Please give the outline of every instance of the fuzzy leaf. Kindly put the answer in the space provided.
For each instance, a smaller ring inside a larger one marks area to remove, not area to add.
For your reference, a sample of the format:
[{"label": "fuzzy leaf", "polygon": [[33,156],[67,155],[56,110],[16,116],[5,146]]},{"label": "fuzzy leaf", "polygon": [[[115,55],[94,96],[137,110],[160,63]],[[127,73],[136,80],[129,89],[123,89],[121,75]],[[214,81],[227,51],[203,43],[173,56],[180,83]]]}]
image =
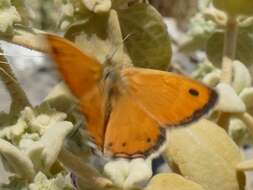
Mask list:
[{"label": "fuzzy leaf", "polygon": [[210,62],[206,61],[207,62],[203,62],[203,63],[198,65],[197,69],[193,72],[192,77],[197,80],[203,80],[204,77],[208,74],[217,70]]},{"label": "fuzzy leaf", "polygon": [[219,98],[218,103],[216,107],[217,110],[230,113],[241,113],[246,111],[246,107],[244,103],[236,93],[234,89],[229,85],[224,83],[219,83],[216,88],[219,94]]},{"label": "fuzzy leaf", "polygon": [[234,73],[233,77],[232,86],[235,90],[238,95],[243,89],[251,86],[251,78],[250,73],[246,66],[242,63],[238,61],[234,61],[233,64],[233,69]]},{"label": "fuzzy leaf", "polygon": [[2,139],[0,139],[0,154],[6,159],[8,166],[10,166],[11,171],[13,172],[19,177],[30,180],[34,178],[35,172],[34,170],[32,161],[22,152],[16,147],[10,143]]},{"label": "fuzzy leaf", "polygon": [[249,135],[246,124],[240,119],[239,119],[235,117],[231,117],[229,120],[229,134],[234,141],[239,145],[243,145],[245,143],[246,145],[246,140],[250,139],[249,138]]},{"label": "fuzzy leaf", "polygon": [[216,28],[215,23],[211,21],[207,21],[203,16],[203,14],[199,13],[200,14],[196,14],[190,21],[190,24],[188,34],[188,38],[182,42],[182,43],[180,46],[180,51],[184,52],[185,53],[190,53],[196,50],[203,49],[206,47],[206,44],[208,40],[213,33],[215,32]]},{"label": "fuzzy leaf", "polygon": [[63,121],[67,118],[67,115],[65,113],[56,111],[56,110],[47,105],[43,104],[42,105],[35,108],[36,109],[31,109],[30,107],[26,107],[22,113],[22,116],[24,119],[29,125],[31,132],[36,133],[40,133],[38,134],[43,135],[47,129],[54,125],[58,122]]},{"label": "fuzzy leaf", "polygon": [[25,17],[28,17],[30,26],[44,30],[57,31],[58,31],[58,26],[57,26],[60,22],[63,16],[65,16],[63,8],[63,2],[61,1],[54,1],[50,0],[38,1],[40,0],[33,1],[27,0],[23,0],[25,4],[25,7],[26,13]]},{"label": "fuzzy leaf", "polygon": [[249,88],[242,89],[244,90],[239,94],[241,95],[239,95],[242,100],[245,104],[247,108],[248,109],[253,107],[253,88],[251,87]]},{"label": "fuzzy leaf", "polygon": [[202,80],[202,82],[206,84],[211,87],[215,87],[220,81],[221,71],[217,69],[218,70],[215,70],[210,73],[206,74]]},{"label": "fuzzy leaf", "polygon": [[108,13],[100,14],[96,15],[91,13],[86,19],[81,22],[74,23],[68,30],[65,35],[65,37],[75,42],[77,46],[81,48],[86,53],[91,56],[96,58],[102,65],[111,57],[112,61],[118,64],[131,64],[131,61],[128,55],[125,51],[122,35],[116,11],[112,10]]},{"label": "fuzzy leaf", "polygon": [[76,45],[89,55],[96,58],[102,63],[104,63],[105,59],[106,56],[109,55],[109,51],[111,50],[111,45],[108,39],[106,38],[108,37],[107,32],[107,22],[109,17],[109,13],[99,14],[97,15],[93,13],[91,13],[83,18],[82,17],[82,21],[78,21],[74,23],[69,27],[64,36],[68,39],[76,43]]},{"label": "fuzzy leaf", "polygon": [[1,184],[7,184],[9,181],[9,177],[13,176],[13,174],[11,172],[7,171],[3,164],[4,164],[4,159],[1,155],[0,157],[0,176],[1,174],[0,181],[0,186],[1,188]]},{"label": "fuzzy leaf", "polygon": [[154,176],[149,183],[146,189],[147,190],[205,190],[200,185],[179,175],[175,174],[171,174],[167,173],[169,174],[159,174]]},{"label": "fuzzy leaf", "polygon": [[86,7],[91,11],[96,12],[94,13],[99,13],[108,12],[110,9],[112,4],[111,0],[92,0],[94,1],[86,0],[82,0]]},{"label": "fuzzy leaf", "polygon": [[132,187],[137,184],[141,182],[146,181],[152,176],[151,161],[149,160],[145,160],[138,158],[140,159],[134,159],[130,161],[129,161],[125,159],[113,160],[107,163],[104,167],[104,171],[110,178],[115,184],[121,187],[128,188]]},{"label": "fuzzy leaf", "polygon": [[247,88],[243,89],[243,90],[240,94],[239,96],[246,106],[248,112],[252,115],[253,113],[253,88],[251,87],[249,88]]},{"label": "fuzzy leaf", "polygon": [[[174,162],[182,175],[187,177],[200,185],[204,188],[210,190],[217,190],[217,186],[221,190],[238,190],[243,188],[244,184],[243,174],[236,171],[236,166],[242,159],[239,149],[222,128],[211,122],[203,119],[187,128],[173,130],[169,136],[169,145],[166,154],[171,161]],[[240,175],[240,180],[238,179]]]},{"label": "fuzzy leaf", "polygon": [[63,145],[65,139],[67,135],[71,130],[73,127],[72,123],[66,121],[62,121],[56,123],[52,126],[46,130],[44,134],[40,140],[40,143],[44,145],[44,148],[42,154],[44,160],[43,164],[45,169],[48,170],[49,170],[56,160],[61,149]]},{"label": "fuzzy leaf", "polygon": [[166,27],[160,14],[150,5],[143,3],[137,3],[124,10],[118,10],[119,20],[122,31],[124,37],[131,35],[125,40],[125,44],[134,65],[138,67],[144,67],[149,68],[166,70],[170,62],[171,54],[171,48],[170,41]]},{"label": "fuzzy leaf", "polygon": [[8,29],[12,26],[14,22],[18,22],[21,21],[21,17],[20,16],[16,10],[17,9],[13,6],[11,6],[11,4],[10,0],[1,0],[0,5],[0,32],[7,32]]},{"label": "fuzzy leaf", "polygon": [[49,179],[43,173],[39,172],[35,177],[33,183],[29,184],[29,190],[37,190],[41,189],[46,190],[73,190],[75,189],[71,183],[70,177],[68,176],[63,176],[62,174],[58,174],[55,178]]},{"label": "fuzzy leaf", "polygon": [[1,128],[0,133],[0,138],[6,138],[6,139],[14,141],[20,138],[28,127],[26,123],[23,119],[24,118],[19,118],[16,124],[15,124],[11,126],[6,126]]}]

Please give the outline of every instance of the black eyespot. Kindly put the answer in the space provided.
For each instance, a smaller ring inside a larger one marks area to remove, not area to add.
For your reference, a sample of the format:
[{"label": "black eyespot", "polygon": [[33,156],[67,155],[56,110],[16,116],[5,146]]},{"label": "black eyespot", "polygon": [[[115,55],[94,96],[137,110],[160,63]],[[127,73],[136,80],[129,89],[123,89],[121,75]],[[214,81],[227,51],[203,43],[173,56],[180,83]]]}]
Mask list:
[{"label": "black eyespot", "polygon": [[199,92],[195,89],[191,89],[193,88],[189,89],[188,93],[189,92],[192,96],[199,96]]},{"label": "black eyespot", "polygon": [[147,138],[146,142],[147,140],[147,143],[149,143],[151,142],[151,138]]},{"label": "black eyespot", "polygon": [[121,146],[125,147],[127,143],[125,142],[121,144],[123,145]]}]

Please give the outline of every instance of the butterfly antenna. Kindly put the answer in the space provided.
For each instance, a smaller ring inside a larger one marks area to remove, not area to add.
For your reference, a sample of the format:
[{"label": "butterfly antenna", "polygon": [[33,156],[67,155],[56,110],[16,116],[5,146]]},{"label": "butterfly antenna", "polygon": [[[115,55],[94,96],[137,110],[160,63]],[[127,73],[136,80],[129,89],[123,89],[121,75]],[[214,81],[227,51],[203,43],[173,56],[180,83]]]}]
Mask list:
[{"label": "butterfly antenna", "polygon": [[124,37],[122,41],[118,46],[118,47],[114,48],[113,52],[109,55],[106,56],[105,64],[106,63],[112,64],[111,59],[112,61],[112,59],[119,49],[119,46],[121,46],[128,38],[134,34],[135,33],[131,33],[129,34],[128,34]]}]

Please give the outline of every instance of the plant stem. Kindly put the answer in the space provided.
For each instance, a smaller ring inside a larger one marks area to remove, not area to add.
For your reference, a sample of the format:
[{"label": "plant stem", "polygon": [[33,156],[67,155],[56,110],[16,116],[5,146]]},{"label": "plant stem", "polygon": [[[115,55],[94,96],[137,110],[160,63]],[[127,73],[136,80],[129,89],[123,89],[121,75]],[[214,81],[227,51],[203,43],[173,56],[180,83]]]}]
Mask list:
[{"label": "plant stem", "polygon": [[229,17],[226,26],[226,30],[224,38],[223,61],[222,59],[222,75],[221,81],[226,83],[230,84],[232,80],[233,69],[232,65],[233,61],[235,58],[236,49],[238,32],[238,25],[237,21],[235,17]]},{"label": "plant stem", "polygon": [[[7,62],[7,59],[2,55],[0,55],[0,77],[5,85],[11,97],[12,101],[10,111],[10,113],[15,113],[19,114],[20,111],[24,109],[24,107],[28,106],[32,106],[31,105],[25,93],[18,83],[16,78],[10,66]],[[3,52],[0,47],[0,53],[4,53]]]},{"label": "plant stem", "polygon": [[242,162],[238,164],[236,168],[238,172],[239,171],[253,171],[253,159],[249,160],[247,160]]},{"label": "plant stem", "polygon": [[[238,32],[238,25],[237,21],[235,17],[228,16],[228,19],[226,25],[226,29],[224,39],[223,56],[222,63],[222,67],[221,82],[231,85],[233,74],[233,62],[235,58],[237,42]],[[229,120],[230,117],[229,114],[221,112],[217,123],[221,126],[226,130],[228,130]]]},{"label": "plant stem", "polygon": [[41,31],[35,31],[39,33],[37,34],[30,32],[22,30],[18,30],[14,31],[18,34],[15,35],[10,37],[9,36],[5,36],[1,37],[2,39],[2,40],[24,47],[34,50],[47,53],[48,51],[48,47],[44,40],[44,39],[41,38],[39,34],[43,34],[43,32]]},{"label": "plant stem", "polygon": [[63,163],[65,167],[71,171],[79,178],[83,179],[83,180],[92,184],[98,188],[103,187],[112,186],[112,182],[108,179],[102,177],[94,168],[87,164],[83,162],[84,161],[80,159],[76,156],[64,148],[63,148],[59,154],[59,158],[58,156],[59,161]]}]

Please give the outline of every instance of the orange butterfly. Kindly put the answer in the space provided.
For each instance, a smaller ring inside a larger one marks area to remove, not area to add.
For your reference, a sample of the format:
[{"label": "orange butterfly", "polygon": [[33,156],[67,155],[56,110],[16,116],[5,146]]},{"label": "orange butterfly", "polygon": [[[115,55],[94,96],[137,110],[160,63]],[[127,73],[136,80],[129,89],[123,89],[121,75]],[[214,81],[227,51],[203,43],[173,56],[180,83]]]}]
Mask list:
[{"label": "orange butterfly", "polygon": [[155,151],[159,149],[166,139],[165,132],[167,128],[188,124],[199,118],[206,113],[215,105],[218,96],[215,91],[198,82],[186,77],[167,72],[155,70],[131,67],[123,65],[116,67],[110,64],[106,65],[102,65],[95,59],[90,57],[78,48],[73,43],[54,35],[48,34],[46,37],[51,48],[51,55],[64,79],[74,94],[80,101],[81,110],[87,120],[87,124],[86,128],[91,140],[103,154],[115,157],[123,157],[127,158],[146,157]]}]

